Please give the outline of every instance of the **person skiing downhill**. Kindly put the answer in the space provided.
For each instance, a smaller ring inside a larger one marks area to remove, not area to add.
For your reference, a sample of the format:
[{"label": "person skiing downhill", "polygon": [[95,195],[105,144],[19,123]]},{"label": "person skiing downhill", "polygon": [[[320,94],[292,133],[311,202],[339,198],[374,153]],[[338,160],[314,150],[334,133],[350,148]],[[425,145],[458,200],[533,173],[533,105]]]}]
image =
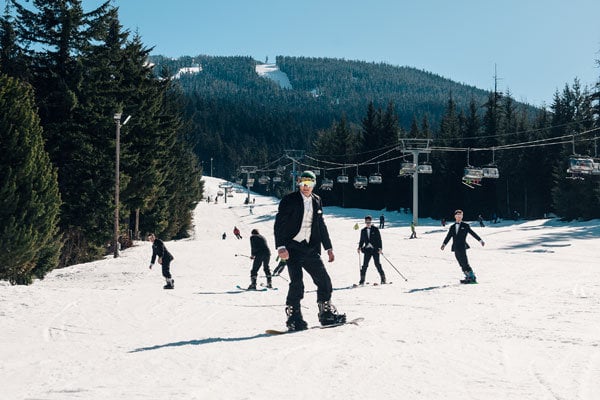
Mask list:
[{"label": "person skiing downhill", "polygon": [[256,290],[256,286],[258,271],[262,264],[267,280],[267,287],[272,289],[272,283],[271,272],[268,264],[271,254],[264,236],[260,235],[258,229],[253,229],[251,232],[250,242],[251,246],[251,256],[250,258],[254,260],[251,271],[251,283],[247,290]]},{"label": "person skiing downhill", "polygon": [[166,285],[162,287],[165,289],[174,289],[174,280],[171,275],[170,270],[170,263],[174,258],[171,254],[166,248],[162,240],[156,238],[155,233],[150,233],[147,237],[152,244],[152,249],[153,251],[149,268],[151,270],[158,256],[158,262],[162,267],[162,274],[166,281]]},{"label": "person skiing downhill", "polygon": [[466,251],[470,247],[466,242],[466,238],[467,234],[471,234],[483,246],[485,245],[484,241],[471,229],[470,225],[462,221],[463,215],[463,211],[459,209],[454,212],[456,223],[451,225],[441,247],[442,251],[451,238],[453,241],[451,249],[454,253],[457,260],[466,278],[460,281],[462,283],[477,283],[473,270],[469,264]]},{"label": "person skiing downhill", "polygon": [[313,193],[313,189],[316,183],[316,175],[311,171],[303,171],[297,183],[299,190],[284,196],[281,201],[275,218],[274,231],[276,246],[279,257],[283,260],[287,260],[288,272],[290,281],[285,310],[287,317],[286,325],[290,331],[304,330],[308,327],[302,316],[300,303],[304,295],[303,269],[307,271],[317,287],[318,318],[322,325],[330,325],[346,322],[346,314],[338,314],[336,307],[331,303],[332,285],[331,280],[320,256],[322,246],[326,249],[329,262],[333,262],[335,258],[323,214],[321,198]]},{"label": "person skiing downhill", "polygon": [[360,252],[364,253],[363,263],[360,270],[360,278],[359,285],[364,285],[366,274],[371,257],[372,257],[375,265],[380,275],[382,285],[386,283],[386,278],[380,260],[380,255],[382,252],[382,241],[380,232],[378,228],[372,225],[372,217],[368,214],[365,218],[365,227],[361,230],[359,243],[358,246],[357,251],[360,255]]}]

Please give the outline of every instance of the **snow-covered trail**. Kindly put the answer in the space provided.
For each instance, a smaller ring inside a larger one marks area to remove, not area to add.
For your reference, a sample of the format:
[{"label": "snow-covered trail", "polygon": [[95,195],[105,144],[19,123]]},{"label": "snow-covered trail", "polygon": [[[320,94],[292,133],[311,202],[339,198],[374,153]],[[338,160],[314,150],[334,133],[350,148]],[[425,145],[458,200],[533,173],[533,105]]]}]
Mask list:
[{"label": "snow-covered trail", "polygon": [[[352,228],[368,211],[326,207],[325,214],[337,260],[328,266],[335,289],[332,302],[350,317],[365,317],[361,325],[267,337],[266,328],[284,329],[286,283],[281,277],[274,280],[279,290],[255,293],[237,291],[235,286],[249,284],[250,259],[249,231],[257,227],[273,247],[272,226],[278,201],[252,194],[256,201],[252,215],[243,203],[245,194],[236,193],[226,203],[199,203],[195,213],[195,233],[190,239],[166,242],[175,257],[172,268],[176,289],[165,292],[159,267],[149,271],[150,245],[144,241],[112,258],[53,271],[47,278],[28,287],[0,285],[0,380],[4,399],[249,399],[326,397],[333,400],[362,399],[600,399],[600,287],[599,270],[600,221],[566,224],[551,219],[473,228],[486,240],[485,248],[472,241],[468,256],[481,284],[457,285],[461,273],[451,251],[438,249],[447,230],[434,221],[425,219],[417,229],[420,239],[410,240],[409,216],[386,212],[387,228],[382,231],[385,255],[409,281],[405,282],[384,259],[382,263],[391,285],[347,289],[358,279],[359,259],[355,249],[359,233]],[[317,323],[316,293],[307,276],[303,313],[310,326]],[[205,177],[208,194],[214,198],[219,180]],[[242,230],[243,240],[236,240],[232,234],[234,224]],[[377,273],[371,264],[366,280],[376,281]],[[376,219],[380,211],[369,211]]]}]

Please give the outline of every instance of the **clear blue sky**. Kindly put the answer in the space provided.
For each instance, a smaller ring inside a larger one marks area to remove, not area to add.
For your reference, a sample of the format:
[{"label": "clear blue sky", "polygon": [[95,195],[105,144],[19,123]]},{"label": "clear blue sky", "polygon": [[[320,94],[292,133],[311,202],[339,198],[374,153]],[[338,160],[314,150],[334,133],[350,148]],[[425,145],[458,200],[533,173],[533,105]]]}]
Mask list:
[{"label": "clear blue sky", "polygon": [[[173,0],[112,0],[120,11],[120,20],[125,28],[140,34],[144,43],[155,50],[151,53],[175,57],[183,55],[247,55],[264,62],[267,55],[271,63],[277,55],[342,58],[349,60],[384,62],[394,65],[415,67],[486,90],[493,89],[494,64],[497,68],[499,90],[509,89],[515,99],[536,105],[551,104],[554,93],[578,77],[582,84],[590,86],[598,81],[600,73],[596,60],[600,59],[600,0],[507,0],[495,2],[484,0]],[[100,4],[102,0],[83,0],[84,9],[88,11]]]}]

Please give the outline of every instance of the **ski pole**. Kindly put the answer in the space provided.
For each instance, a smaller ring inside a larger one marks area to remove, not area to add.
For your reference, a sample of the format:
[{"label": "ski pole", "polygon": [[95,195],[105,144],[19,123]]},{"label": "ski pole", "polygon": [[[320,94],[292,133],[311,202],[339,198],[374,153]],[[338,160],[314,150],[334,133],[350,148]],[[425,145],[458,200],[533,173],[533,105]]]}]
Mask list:
[{"label": "ski pole", "polygon": [[396,271],[405,281],[408,281],[406,277],[400,273],[400,272],[389,260],[382,252],[381,254],[384,258]]},{"label": "ski pole", "polygon": [[242,254],[235,254],[236,257],[239,256],[250,258],[252,257]]}]

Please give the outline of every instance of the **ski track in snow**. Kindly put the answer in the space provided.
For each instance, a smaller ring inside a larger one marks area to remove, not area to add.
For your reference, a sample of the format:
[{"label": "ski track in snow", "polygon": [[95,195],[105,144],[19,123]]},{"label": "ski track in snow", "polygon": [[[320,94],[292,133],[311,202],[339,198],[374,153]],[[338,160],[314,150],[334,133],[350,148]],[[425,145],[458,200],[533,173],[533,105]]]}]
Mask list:
[{"label": "ski track in snow", "polygon": [[[450,250],[438,250],[449,226],[441,228],[437,221],[423,220],[417,230],[420,240],[404,240],[410,233],[410,216],[386,211],[386,229],[382,230],[385,256],[409,279],[406,283],[384,258],[381,263],[392,285],[347,288],[357,281],[361,261],[355,251],[359,233],[351,228],[367,214],[377,217],[381,211],[324,208],[337,261],[327,265],[334,287],[332,302],[350,318],[365,317],[358,327],[353,325],[274,336],[265,335],[265,329],[285,329],[284,307],[288,281],[274,277],[276,289],[263,292],[237,292],[236,285],[248,285],[251,260],[239,255],[250,255],[249,232],[255,227],[266,237],[272,250],[271,269],[276,266],[272,231],[278,200],[253,194],[256,201],[252,212],[243,203],[246,193],[235,193],[227,202],[197,204],[192,238],[165,243],[175,257],[172,267],[176,290],[165,292],[159,266],[149,271],[150,244],[141,241],[120,256],[53,271],[45,279],[27,287],[0,284],[0,379],[3,399],[217,399],[326,398],[332,400],[363,399],[532,399],[600,399],[600,282],[598,275],[600,220],[568,224],[553,220],[506,222],[475,229],[487,243],[483,248],[470,239],[469,259],[478,277],[479,285],[459,285],[460,270]],[[305,274],[304,317],[310,326],[318,324],[315,287]],[[205,178],[207,194],[214,199],[220,179]],[[371,262],[366,279],[377,283],[377,271]],[[242,231],[243,240],[236,240],[232,232],[234,224]],[[261,269],[258,282],[266,280]]]}]

